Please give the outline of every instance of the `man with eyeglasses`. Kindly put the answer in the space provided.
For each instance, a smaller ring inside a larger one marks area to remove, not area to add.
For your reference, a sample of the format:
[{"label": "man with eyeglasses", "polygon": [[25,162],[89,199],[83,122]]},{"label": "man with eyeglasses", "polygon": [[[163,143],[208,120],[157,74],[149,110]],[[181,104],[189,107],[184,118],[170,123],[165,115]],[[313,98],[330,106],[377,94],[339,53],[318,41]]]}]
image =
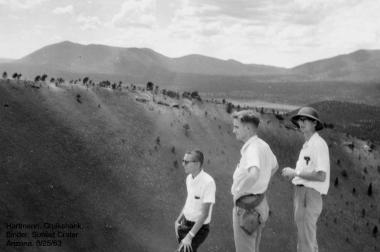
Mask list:
[{"label": "man with eyeglasses", "polygon": [[186,179],[187,197],[185,204],[183,208],[175,222],[175,231],[179,246],[177,251],[186,252],[191,251],[196,252],[201,243],[203,243],[208,235],[209,231],[209,224],[211,220],[212,209],[215,199],[216,186],[213,178],[202,169],[204,158],[204,156],[202,152],[198,150],[193,150],[185,153],[182,163],[185,171],[188,175]]},{"label": "man with eyeglasses", "polygon": [[278,168],[277,160],[269,145],[257,135],[260,120],[258,115],[254,111],[248,110],[233,113],[233,131],[237,140],[244,143],[241,149],[241,157],[233,175],[233,182],[231,190],[233,197],[234,204],[233,213],[233,226],[235,246],[236,252],[258,252],[261,238],[261,234],[269,215],[269,208],[266,196],[266,192],[271,178]]},{"label": "man with eyeglasses", "polygon": [[282,170],[282,175],[290,179],[294,185],[294,217],[297,228],[297,252],[318,252],[318,246],[316,236],[317,221],[321,213],[323,204],[321,195],[326,195],[329,189],[330,173],[329,151],[328,146],[325,141],[317,132],[323,129],[323,125],[316,110],[310,107],[304,107],[299,110],[297,114],[291,118],[292,123],[296,125],[302,133],[305,141],[301,150],[299,156],[295,169],[287,167]]}]

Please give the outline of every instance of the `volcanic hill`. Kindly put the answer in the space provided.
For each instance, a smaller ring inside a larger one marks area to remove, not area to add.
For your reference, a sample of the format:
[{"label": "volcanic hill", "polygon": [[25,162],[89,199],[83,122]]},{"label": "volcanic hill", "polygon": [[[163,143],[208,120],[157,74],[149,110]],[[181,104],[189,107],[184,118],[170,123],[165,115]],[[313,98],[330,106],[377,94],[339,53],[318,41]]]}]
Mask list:
[{"label": "volcanic hill", "polygon": [[[184,173],[181,163],[184,152],[195,147],[205,152],[205,169],[216,179],[217,193],[210,235],[199,251],[229,252],[234,250],[231,217],[232,201],[230,193],[233,172],[240,154],[241,143],[237,142],[232,134],[231,119],[224,104],[218,101],[183,98],[172,98],[159,92],[146,91],[144,87],[123,86],[117,89],[94,87],[68,83],[56,84],[7,80],[0,82],[0,148],[1,152],[0,199],[0,223],[78,223],[82,225],[77,238],[62,238],[62,247],[41,248],[6,246],[8,228],[4,224],[0,230],[0,247],[2,251],[139,251],[174,251],[176,247],[174,231],[174,221],[183,206],[186,194]],[[371,151],[363,147],[367,142],[329,128],[321,133],[330,146],[331,164],[331,185],[329,193],[324,200],[324,208],[318,224],[318,238],[321,251],[371,252],[379,249],[379,233],[374,231],[380,226],[379,205],[380,182],[379,153],[377,146]],[[296,232],[293,221],[292,204],[292,186],[278,172],[271,183],[268,196],[271,209],[271,215],[263,234],[262,251],[267,252],[275,251],[288,252],[295,250]],[[289,122],[288,118],[265,110],[261,114],[260,136],[269,143],[277,157],[281,168],[294,165],[302,144],[302,138]],[[355,142],[352,147],[346,142]]]}]

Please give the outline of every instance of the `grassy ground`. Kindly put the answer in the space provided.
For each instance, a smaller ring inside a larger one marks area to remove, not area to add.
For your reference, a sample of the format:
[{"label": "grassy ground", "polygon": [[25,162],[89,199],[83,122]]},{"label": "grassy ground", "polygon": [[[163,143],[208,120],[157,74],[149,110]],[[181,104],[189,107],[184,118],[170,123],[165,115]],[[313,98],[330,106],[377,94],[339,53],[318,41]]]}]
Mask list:
[{"label": "grassy ground", "polygon": [[[180,161],[185,151],[194,148],[201,148],[206,156],[205,169],[215,178],[217,186],[217,203],[214,209],[210,235],[199,251],[233,251],[230,187],[241,144],[237,142],[231,132],[231,119],[222,105],[193,102],[186,99],[179,101],[155,97],[165,103],[179,102],[179,108],[174,108],[151,102],[136,102],[135,97],[149,97],[138,92],[97,89],[87,89],[79,86],[45,87],[36,89],[11,82],[7,83],[0,81],[0,144],[2,172],[0,176],[0,219],[1,223],[80,222],[83,226],[77,239],[64,239],[62,248],[41,248],[21,249],[27,251],[173,251],[176,245],[172,224],[184,204],[186,194],[185,177]],[[379,247],[377,238],[371,234],[375,225],[379,226],[379,172],[376,166],[379,162],[379,151],[368,153],[358,147],[352,150],[343,145],[346,136],[333,130],[326,130],[323,135],[330,145],[332,170],[330,194],[325,198],[324,210],[318,224],[320,251],[376,251]],[[271,215],[263,235],[262,251],[294,251],[296,234],[292,214],[292,186],[277,173],[272,183],[269,192]],[[298,133],[270,114],[262,115],[261,137],[270,144],[280,163],[280,167],[294,166],[302,141]],[[5,247],[7,230],[2,227],[0,231],[0,249],[6,251],[20,251],[14,247]],[[372,181],[374,190],[372,198],[366,195],[368,185]],[[336,188],[333,184],[336,176],[340,182]],[[349,175],[343,176],[343,169]],[[366,213],[362,217],[363,207]]]}]

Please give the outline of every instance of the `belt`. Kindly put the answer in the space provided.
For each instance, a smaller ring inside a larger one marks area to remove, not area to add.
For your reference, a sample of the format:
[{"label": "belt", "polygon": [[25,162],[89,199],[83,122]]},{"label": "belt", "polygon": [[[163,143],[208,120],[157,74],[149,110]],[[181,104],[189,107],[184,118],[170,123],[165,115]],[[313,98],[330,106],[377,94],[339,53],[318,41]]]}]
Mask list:
[{"label": "belt", "polygon": [[264,193],[260,194],[251,194],[245,195],[236,200],[235,205],[235,206],[248,210],[253,209],[259,205],[262,201],[264,199],[265,195]]},{"label": "belt", "polygon": [[[195,225],[195,222],[187,220],[188,219],[184,219],[183,224],[186,226],[191,227]],[[202,227],[209,227],[209,224],[203,224]]]}]

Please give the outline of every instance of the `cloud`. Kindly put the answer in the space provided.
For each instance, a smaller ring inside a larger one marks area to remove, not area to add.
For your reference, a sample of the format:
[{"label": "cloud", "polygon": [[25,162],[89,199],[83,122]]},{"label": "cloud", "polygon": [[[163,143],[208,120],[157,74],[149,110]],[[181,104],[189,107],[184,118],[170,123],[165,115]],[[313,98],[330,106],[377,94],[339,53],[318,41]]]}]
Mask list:
[{"label": "cloud", "polygon": [[38,6],[50,0],[0,0],[0,5],[5,5],[11,8],[12,9],[30,9]]},{"label": "cloud", "polygon": [[59,7],[55,8],[53,11],[53,13],[58,15],[63,14],[72,14],[74,13],[74,9],[72,5],[67,5],[69,6]]},{"label": "cloud", "polygon": [[123,2],[123,3],[119,12],[114,15],[111,22],[114,27],[124,28],[135,27],[146,28],[150,28],[154,27],[157,21],[156,18],[156,0],[127,0]]},{"label": "cloud", "polygon": [[100,21],[99,17],[95,16],[83,16],[82,14],[78,16],[76,20],[80,25],[80,29],[83,30],[95,30],[102,26],[102,22]]},{"label": "cloud", "polygon": [[290,1],[268,0],[259,0],[255,1],[245,0],[230,1],[226,0],[181,0],[181,7],[177,9],[171,23],[167,29],[169,37],[174,41],[183,41],[181,48],[186,45],[199,53],[203,53],[224,58],[238,58],[245,62],[260,62],[268,64],[276,58],[276,63],[271,64],[290,66],[317,58],[327,57],[341,53],[345,53],[362,48],[373,48],[380,43],[380,28],[376,22],[380,7],[380,2],[376,0],[361,1],[357,0],[338,0],[334,1],[316,0],[298,0]]}]

